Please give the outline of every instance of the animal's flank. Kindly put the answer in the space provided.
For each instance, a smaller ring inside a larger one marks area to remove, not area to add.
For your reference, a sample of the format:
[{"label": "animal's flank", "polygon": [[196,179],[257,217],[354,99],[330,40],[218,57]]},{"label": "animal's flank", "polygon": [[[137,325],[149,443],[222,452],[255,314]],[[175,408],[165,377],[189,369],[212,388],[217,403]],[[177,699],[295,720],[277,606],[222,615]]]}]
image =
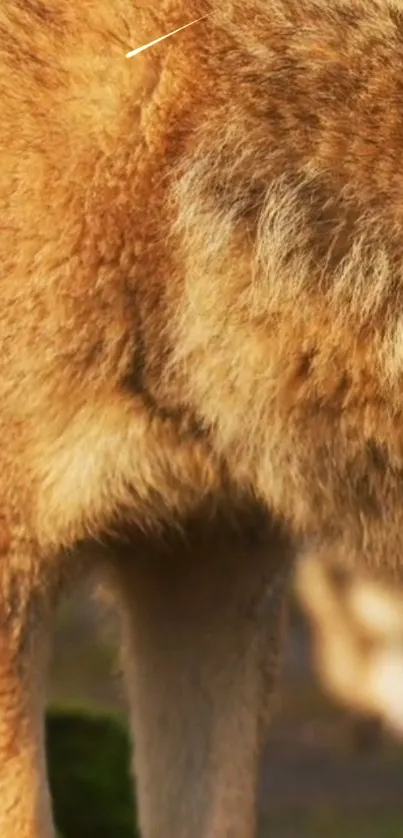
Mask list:
[{"label": "animal's flank", "polygon": [[[257,771],[268,690],[273,681],[281,633],[282,595],[292,555],[307,538],[326,546],[335,540],[367,567],[401,570],[403,475],[402,389],[403,231],[403,7],[400,0],[186,0],[51,1],[3,0],[0,11],[0,468],[1,480],[0,609],[11,617],[0,631],[0,835],[6,838],[51,838],[52,826],[45,779],[42,729],[45,627],[63,579],[96,562],[109,569],[125,618],[143,838],[253,838]],[[125,57],[132,46],[152,44],[129,61]],[[7,747],[11,736],[23,745],[17,752]]]}]

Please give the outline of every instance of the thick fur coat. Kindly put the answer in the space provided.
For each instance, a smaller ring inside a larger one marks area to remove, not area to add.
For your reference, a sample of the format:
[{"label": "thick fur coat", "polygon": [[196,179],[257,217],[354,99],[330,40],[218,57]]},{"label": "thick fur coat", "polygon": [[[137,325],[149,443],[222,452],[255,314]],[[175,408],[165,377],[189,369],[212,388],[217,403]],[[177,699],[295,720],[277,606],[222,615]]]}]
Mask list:
[{"label": "thick fur coat", "polygon": [[[145,838],[248,838],[254,831],[255,781],[265,689],[263,651],[270,660],[278,611],[267,591],[279,591],[295,545],[314,538],[326,543],[343,538],[344,549],[375,565],[399,567],[403,513],[403,429],[402,424],[403,316],[403,4],[395,0],[86,0],[3,0],[0,10],[0,462],[1,485],[0,832],[3,838],[50,838],[52,827],[45,787],[41,716],[46,622],[63,581],[99,542],[126,614],[127,667],[133,698],[140,808]],[[204,15],[196,24],[127,61],[125,52]],[[175,677],[184,685],[185,737],[175,707]],[[212,696],[205,696],[193,660],[208,671]],[[172,578],[182,592],[183,622],[173,606]],[[166,781],[166,767],[180,750],[176,779]],[[171,657],[163,655],[168,627],[174,638]],[[186,632],[193,618],[199,630]]]}]

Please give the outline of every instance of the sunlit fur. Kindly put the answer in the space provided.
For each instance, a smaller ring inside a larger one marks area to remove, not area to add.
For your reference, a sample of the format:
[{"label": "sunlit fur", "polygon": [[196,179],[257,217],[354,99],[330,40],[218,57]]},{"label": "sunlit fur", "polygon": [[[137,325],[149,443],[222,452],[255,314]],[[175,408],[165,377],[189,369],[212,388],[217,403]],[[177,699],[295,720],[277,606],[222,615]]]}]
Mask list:
[{"label": "sunlit fur", "polygon": [[[341,541],[347,554],[373,568],[401,572],[403,434],[401,393],[403,365],[402,124],[403,4],[386,0],[114,0],[3,0],[0,10],[0,477],[1,623],[0,688],[0,833],[3,838],[49,838],[52,832],[45,781],[41,722],[45,640],[53,607],[66,580],[102,557],[124,606],[127,655],[135,734],[142,740],[136,758],[143,838],[249,838],[254,834],[256,778],[266,704],[265,660],[274,664],[282,585],[292,553],[301,543]],[[172,654],[170,702],[155,674],[166,651],[167,622],[158,592],[163,590],[172,637],[193,638],[181,655]],[[127,52],[205,15],[205,19],[127,60]],[[186,731],[180,730],[175,685],[186,684]],[[250,686],[237,690],[236,660],[240,660]],[[165,733],[165,763],[154,748],[161,725]],[[209,690],[200,684],[199,663],[209,674]],[[167,764],[175,772],[164,787]]]},{"label": "sunlit fur", "polygon": [[318,678],[332,698],[346,706],[349,710],[369,718],[378,718],[400,738],[403,734],[403,594],[402,588],[375,579],[360,569],[347,569],[337,552],[312,554],[302,558],[296,563],[295,594],[310,624],[314,666]]}]

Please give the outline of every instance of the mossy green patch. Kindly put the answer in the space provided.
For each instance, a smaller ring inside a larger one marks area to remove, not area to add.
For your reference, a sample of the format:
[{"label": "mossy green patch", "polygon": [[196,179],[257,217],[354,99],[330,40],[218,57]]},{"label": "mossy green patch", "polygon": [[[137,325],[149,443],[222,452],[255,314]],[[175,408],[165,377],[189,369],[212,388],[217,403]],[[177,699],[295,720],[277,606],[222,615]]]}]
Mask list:
[{"label": "mossy green patch", "polygon": [[49,775],[56,825],[63,838],[135,838],[139,835],[135,822],[135,811],[130,774],[131,748],[126,728],[120,720],[107,715],[96,715],[68,709],[55,710],[47,712],[47,744],[49,767]]}]

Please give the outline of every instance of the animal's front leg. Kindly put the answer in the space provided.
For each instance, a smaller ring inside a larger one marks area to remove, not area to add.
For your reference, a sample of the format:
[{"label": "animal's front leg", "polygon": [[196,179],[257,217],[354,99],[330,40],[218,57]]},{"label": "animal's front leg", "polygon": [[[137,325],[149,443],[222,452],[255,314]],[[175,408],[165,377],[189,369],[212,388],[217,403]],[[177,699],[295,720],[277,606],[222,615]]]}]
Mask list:
[{"label": "animal's front leg", "polygon": [[21,542],[1,556],[0,563],[0,820],[0,838],[54,838],[45,759],[44,730],[45,677],[47,653],[47,617],[46,576],[41,580],[35,570],[35,558],[28,547]]},{"label": "animal's front leg", "polygon": [[[208,533],[202,529],[186,543],[183,539],[173,537],[165,548],[149,547],[144,556],[126,556],[120,565],[120,593],[126,614],[126,669],[132,706],[132,723],[134,738],[134,761],[142,838],[251,838],[256,834],[257,794],[261,754],[267,719],[267,711],[278,659],[283,596],[289,556],[283,542],[276,537],[269,541],[214,527]],[[277,551],[283,552],[283,564],[278,559]]]}]

